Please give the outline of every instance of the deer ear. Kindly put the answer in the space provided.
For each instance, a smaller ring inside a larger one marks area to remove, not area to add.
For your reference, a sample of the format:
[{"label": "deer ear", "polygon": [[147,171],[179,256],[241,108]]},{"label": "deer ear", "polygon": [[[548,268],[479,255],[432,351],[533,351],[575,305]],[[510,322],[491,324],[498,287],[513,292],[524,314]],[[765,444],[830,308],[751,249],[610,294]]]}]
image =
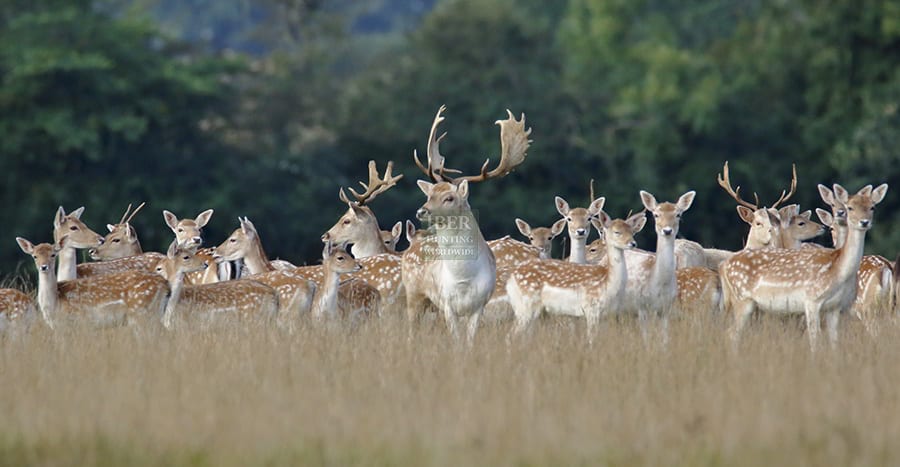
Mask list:
[{"label": "deer ear", "polygon": [[807,210],[802,213],[798,214],[801,217],[809,221],[811,221],[812,212],[811,210]]},{"label": "deer ear", "polygon": [[824,202],[830,206],[833,206],[835,203],[834,193],[831,189],[826,186],[822,184],[818,184],[817,186],[820,196]]},{"label": "deer ear", "polygon": [[830,227],[834,224],[834,219],[832,213],[820,208],[816,208],[815,212],[823,225]]},{"label": "deer ear", "polygon": [[838,184],[833,184],[833,190],[835,197],[840,203],[845,204],[849,201],[849,193],[845,188]]},{"label": "deer ear", "polygon": [[434,186],[435,185],[431,183],[423,180],[417,180],[417,184],[420,189],[426,196],[430,196],[432,190]]},{"label": "deer ear", "polygon": [[531,228],[527,222],[519,218],[515,218],[515,222],[520,233],[526,237],[529,237],[531,234]]},{"label": "deer ear", "polygon": [[468,199],[467,198],[469,194],[469,187],[468,180],[462,180],[457,187],[457,191],[460,196],[464,199]]},{"label": "deer ear", "polygon": [[115,226],[111,224],[106,224],[106,226],[108,230],[110,233],[114,231],[115,230]]},{"label": "deer ear", "polygon": [[654,211],[658,205],[656,198],[650,193],[646,191],[642,190],[639,193],[642,202],[645,208],[649,211]]},{"label": "deer ear", "polygon": [[209,209],[199,214],[195,219],[196,224],[197,223],[198,227],[203,228],[209,221],[214,212],[214,209]]},{"label": "deer ear", "polygon": [[696,196],[696,192],[692,190],[687,192],[680,196],[676,204],[682,212],[688,210],[691,206]]},{"label": "deer ear", "polygon": [[877,204],[881,202],[884,198],[886,194],[888,189],[888,184],[884,183],[873,190],[872,195],[872,201]]},{"label": "deer ear", "polygon": [[562,216],[567,216],[570,210],[569,205],[562,197],[556,196],[555,199],[555,204],[558,211]]},{"label": "deer ear", "polygon": [[66,215],[63,207],[59,206],[54,218],[54,227],[57,228],[61,225]]},{"label": "deer ear", "polygon": [[74,217],[80,219],[86,207],[82,206],[68,214]]},{"label": "deer ear", "polygon": [[738,206],[736,208],[739,215],[742,220],[749,224],[753,225],[753,219],[754,211],[744,206]]},{"label": "deer ear", "polygon": [[597,213],[597,218],[603,228],[604,229],[609,227],[612,221],[611,217],[606,213],[604,212],[606,211],[601,210],[601,211]]},{"label": "deer ear", "polygon": [[410,244],[415,237],[416,229],[415,225],[411,220],[406,220],[405,225],[405,231],[407,240]]},{"label": "deer ear", "polygon": [[594,215],[598,212],[604,207],[605,203],[605,197],[601,197],[592,201],[587,210]]},{"label": "deer ear", "polygon": [[168,248],[167,253],[167,257],[171,259],[173,259],[175,256],[177,249],[178,246],[177,241],[173,240],[169,247]]},{"label": "deer ear", "polygon": [[31,255],[33,252],[34,247],[32,243],[28,240],[24,238],[20,237],[16,237],[16,241],[19,246],[24,253]]},{"label": "deer ear", "polygon": [[163,214],[165,222],[170,228],[173,232],[177,229],[178,220],[177,216],[173,213],[167,210],[163,210]]},{"label": "deer ear", "polygon": [[632,215],[625,221],[632,229],[632,233],[637,233],[641,231],[646,224],[647,217],[643,211]]},{"label": "deer ear", "polygon": [[566,220],[564,219],[560,219],[553,224],[551,228],[551,232],[554,237],[560,235],[558,234],[562,233],[566,226]]},{"label": "deer ear", "polygon": [[391,230],[391,236],[398,239],[403,232],[403,222],[401,221],[397,221],[394,225]]}]

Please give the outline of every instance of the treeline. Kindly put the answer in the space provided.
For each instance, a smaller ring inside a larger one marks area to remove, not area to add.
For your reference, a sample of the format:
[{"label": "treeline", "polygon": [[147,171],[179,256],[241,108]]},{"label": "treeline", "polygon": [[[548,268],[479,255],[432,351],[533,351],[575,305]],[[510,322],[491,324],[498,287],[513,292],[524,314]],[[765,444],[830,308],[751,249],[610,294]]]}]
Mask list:
[{"label": "treeline", "polygon": [[[553,195],[562,195],[573,204],[588,204],[588,181],[593,177],[613,216],[641,207],[636,191],[643,188],[666,200],[693,188],[699,195],[682,229],[684,236],[716,247],[739,248],[746,229],[714,178],[729,159],[733,181],[769,204],[789,185],[791,163],[797,163],[800,184],[795,200],[808,210],[820,205],[814,185],[840,182],[853,191],[864,183],[887,182],[900,191],[900,171],[893,169],[900,155],[900,0],[758,2],[646,0],[441,0],[428,10],[400,9],[389,1],[230,0],[223,2],[144,0],[11,0],[0,5],[0,171],[3,177],[1,218],[9,244],[0,250],[0,270],[10,275],[24,259],[12,240],[17,235],[49,241],[54,208],[86,206],[85,220],[98,231],[118,220],[127,203],[149,202],[136,221],[145,249],[163,249],[171,237],[159,214],[164,208],[186,217],[211,207],[217,211],[206,234],[210,244],[218,243],[236,226],[238,214],[253,219],[271,255],[302,263],[315,261],[321,250],[319,237],[345,209],[337,199],[338,188],[365,178],[367,160],[394,161],[407,178],[372,205],[385,227],[411,216],[424,199],[414,184],[413,148],[423,152],[431,120],[440,104],[448,105],[443,151],[450,165],[475,172],[486,157],[496,157],[499,147],[495,121],[509,110],[525,113],[535,141],[524,165],[510,176],[473,187],[472,202],[488,238],[514,233],[514,216],[536,225],[554,221]],[[892,257],[900,248],[900,196],[888,193],[867,248]],[[643,233],[640,245],[652,248],[652,234]]]}]

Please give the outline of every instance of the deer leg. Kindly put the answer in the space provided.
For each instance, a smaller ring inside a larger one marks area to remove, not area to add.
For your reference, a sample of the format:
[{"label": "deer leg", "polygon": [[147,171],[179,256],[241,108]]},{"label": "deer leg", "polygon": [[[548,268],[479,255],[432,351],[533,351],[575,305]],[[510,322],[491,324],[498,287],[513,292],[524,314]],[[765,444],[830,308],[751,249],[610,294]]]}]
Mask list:
[{"label": "deer leg", "polygon": [[731,335],[732,345],[736,348],[740,340],[741,334],[756,306],[752,300],[747,300],[741,301],[735,300],[731,303],[731,307],[734,314],[734,322],[731,331]]},{"label": "deer leg", "polygon": [[833,309],[835,310],[830,310],[825,313],[825,318],[829,341],[833,349],[837,347],[838,339],[838,329],[840,313],[840,309]]},{"label": "deer leg", "polygon": [[817,350],[818,337],[820,329],[820,324],[821,304],[817,303],[808,303],[805,307],[805,312],[807,328],[807,332],[809,337],[810,347],[813,352]]},{"label": "deer leg", "polygon": [[473,314],[468,318],[467,335],[467,343],[470,348],[474,345],[474,340],[476,332],[477,332],[480,318],[483,312],[478,312]]},{"label": "deer leg", "polygon": [[458,343],[460,340],[460,338],[457,321],[458,319],[457,315],[453,309],[445,304],[443,311],[444,319],[451,335],[454,341]]}]

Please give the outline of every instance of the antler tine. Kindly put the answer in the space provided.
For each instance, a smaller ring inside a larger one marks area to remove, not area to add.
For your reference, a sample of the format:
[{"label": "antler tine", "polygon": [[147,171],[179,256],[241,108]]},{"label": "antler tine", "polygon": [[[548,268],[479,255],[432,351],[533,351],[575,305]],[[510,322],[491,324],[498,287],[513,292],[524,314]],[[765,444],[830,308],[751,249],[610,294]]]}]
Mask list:
[{"label": "antler tine", "polygon": [[797,179],[796,164],[792,164],[792,179],[790,189],[786,194],[783,189],[781,196],[771,207],[776,208],[782,203],[788,200],[795,194],[797,185]]},{"label": "antler tine", "polygon": [[426,149],[427,167],[420,162],[416,149],[414,152],[414,159],[416,166],[432,180],[438,182],[443,181],[442,174],[444,170],[444,160],[439,151],[440,140],[446,136],[446,132],[439,136],[435,137],[439,124],[445,119],[441,114],[446,110],[446,105],[442,105],[438,110],[433,120]]},{"label": "antler tine", "polygon": [[491,159],[485,161],[478,176],[463,176],[451,180],[452,183],[458,183],[465,179],[473,183],[504,176],[523,163],[532,140],[529,139],[532,129],[525,129],[525,116],[523,112],[519,120],[515,118],[511,111],[507,108],[508,118],[504,120],[498,120],[494,123],[500,126],[501,154],[498,166],[488,172],[487,168]]},{"label": "antler tine", "polygon": [[142,202],[130,215],[125,222],[126,223],[130,223],[130,222],[141,209],[145,206],[146,202]]},{"label": "antler tine", "polygon": [[128,217],[129,213],[131,210],[132,205],[130,202],[129,204],[126,209],[126,210],[123,215],[118,224],[122,224],[125,223],[125,219]]},{"label": "antler tine", "polygon": [[591,178],[589,184],[589,197],[590,195],[589,204],[594,202],[595,196],[594,187],[594,180],[595,179]]},{"label": "antler tine", "polygon": [[726,161],[724,165],[722,174],[718,174],[717,179],[719,185],[734,199],[738,202],[738,204],[754,210],[758,209],[758,200],[756,205],[750,203],[742,199],[739,194],[740,186],[735,189],[732,188],[730,180],[728,162]]},{"label": "antler tine", "polygon": [[[368,165],[369,173],[369,183],[358,182],[366,190],[360,194],[352,188],[348,188],[351,194],[356,198],[359,205],[363,205],[368,201],[370,201],[380,194],[394,186],[403,176],[403,174],[392,176],[393,162],[389,161],[386,168],[384,177],[380,179],[375,161],[371,160]],[[341,188],[339,195],[342,200],[349,203],[349,201]]]}]

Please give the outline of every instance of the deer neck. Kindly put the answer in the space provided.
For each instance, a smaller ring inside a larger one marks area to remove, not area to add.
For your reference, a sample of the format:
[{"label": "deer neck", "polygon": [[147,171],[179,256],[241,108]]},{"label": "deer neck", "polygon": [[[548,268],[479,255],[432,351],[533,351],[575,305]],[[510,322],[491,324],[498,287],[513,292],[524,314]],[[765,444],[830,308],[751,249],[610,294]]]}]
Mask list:
[{"label": "deer neck", "polygon": [[838,283],[851,276],[855,276],[858,272],[863,255],[866,230],[853,229],[847,228],[847,237],[843,246],[839,249],[838,257],[835,265],[838,278]]},{"label": "deer neck", "polygon": [[377,223],[366,223],[365,235],[361,235],[350,247],[350,253],[357,259],[388,253],[390,252],[385,246],[381,238]]},{"label": "deer neck", "polygon": [[834,248],[838,249],[843,247],[847,240],[849,227],[845,225],[840,225],[835,223],[832,228],[832,236]]},{"label": "deer neck", "polygon": [[43,318],[48,325],[51,325],[52,320],[57,314],[59,307],[59,302],[58,281],[55,275],[50,271],[42,272],[38,272],[38,282],[37,301]]},{"label": "deer neck", "polygon": [[[607,248],[608,272],[608,279],[606,285],[606,292],[607,297],[613,297],[622,293],[625,289],[628,280],[627,273],[624,250],[613,246],[611,242],[607,242]],[[613,300],[613,302],[619,302],[619,300]]]},{"label": "deer neck", "polygon": [[185,273],[182,271],[177,271],[174,275],[170,275],[171,278],[169,282],[170,290],[170,294],[165,308],[163,321],[166,323],[170,323],[183,292]]},{"label": "deer neck", "polygon": [[76,249],[71,247],[63,247],[58,254],[58,264],[56,280],[61,282],[75,279],[77,276],[77,264]]},{"label": "deer neck", "polygon": [[261,242],[258,237],[253,238],[253,239],[248,252],[243,259],[244,261],[244,266],[250,274],[259,274],[275,270],[275,269],[270,263],[267,255],[262,246]]},{"label": "deer neck", "polygon": [[322,283],[322,287],[317,289],[314,296],[312,308],[312,317],[317,318],[333,317],[336,315],[338,290],[340,281],[340,274],[331,271],[330,269],[326,269],[324,278]]},{"label": "deer neck", "polygon": [[651,280],[655,291],[661,291],[662,287],[670,287],[673,291],[676,286],[676,263],[674,251],[675,243],[675,239],[674,235],[666,236],[657,234],[657,244]]},{"label": "deer neck", "polygon": [[571,243],[570,251],[569,262],[580,264],[586,264],[586,239],[573,239],[570,235],[570,245]]}]

